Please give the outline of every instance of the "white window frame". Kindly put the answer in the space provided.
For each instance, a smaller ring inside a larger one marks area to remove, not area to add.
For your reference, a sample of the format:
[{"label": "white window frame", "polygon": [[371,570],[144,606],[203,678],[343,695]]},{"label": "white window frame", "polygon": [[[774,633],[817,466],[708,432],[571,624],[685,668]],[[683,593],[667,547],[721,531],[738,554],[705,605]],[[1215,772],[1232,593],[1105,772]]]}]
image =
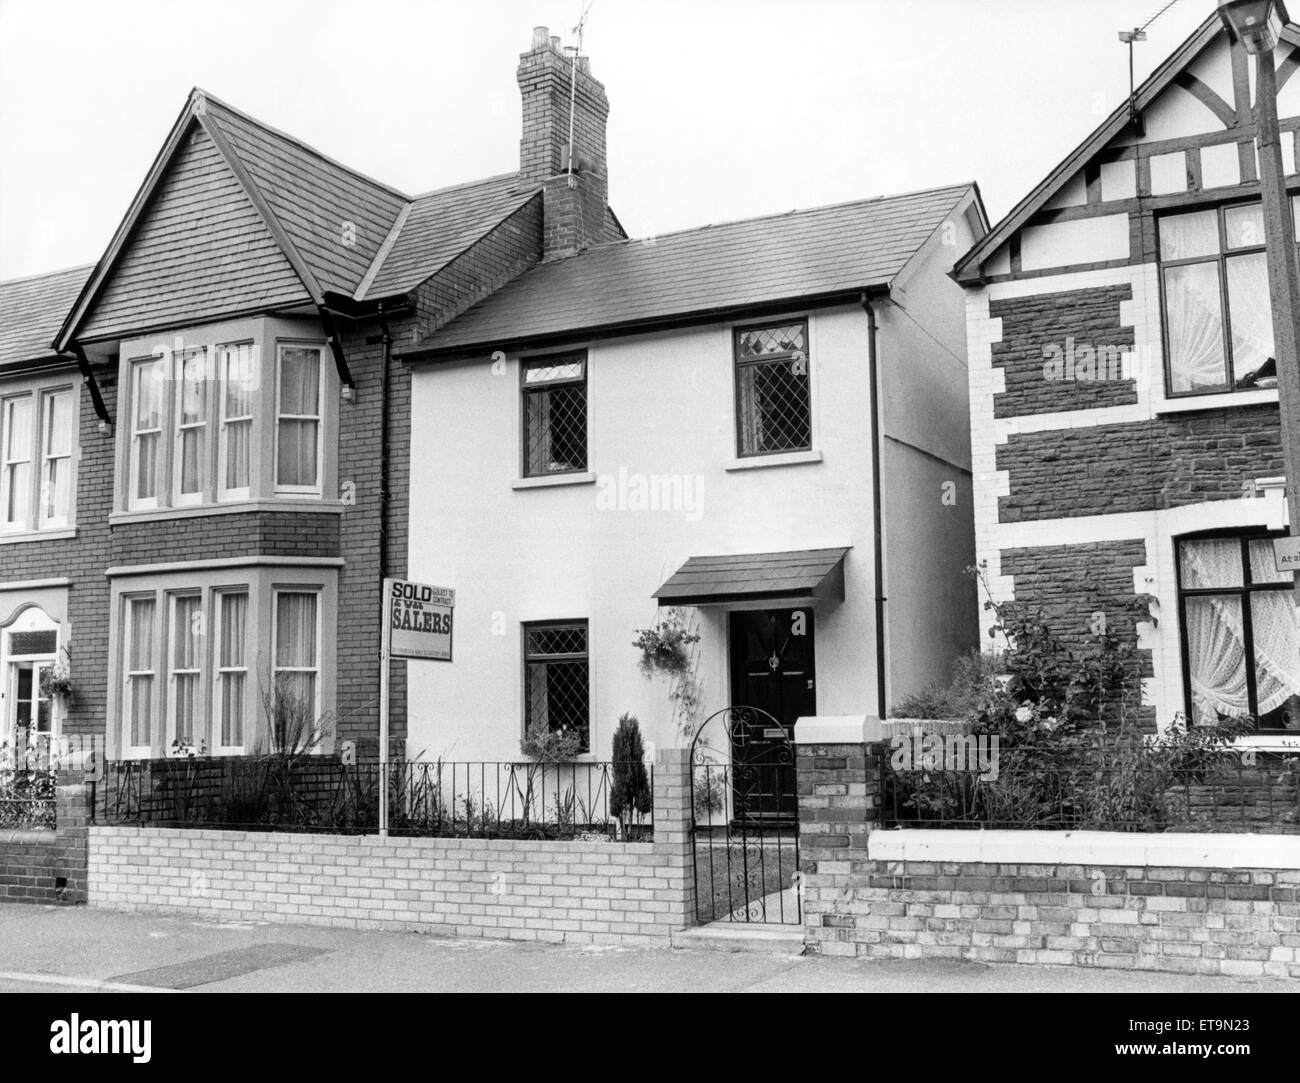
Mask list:
[{"label": "white window frame", "polygon": [[[210,749],[211,743],[203,731],[207,714],[205,707],[206,695],[204,679],[207,658],[206,627],[207,615],[204,609],[204,592],[200,590],[178,590],[167,593],[167,639],[164,645],[166,665],[167,705],[164,747],[167,751],[180,736],[177,731],[178,707],[178,676],[193,676],[198,691],[199,705],[188,743],[198,748],[201,744]],[[205,639],[196,648],[196,666],[183,669],[176,665],[177,635],[194,633],[189,630],[183,630],[177,616],[180,601],[198,600],[198,613],[203,630],[198,634]]]},{"label": "white window frame", "polygon": [[[210,747],[214,755],[242,755],[248,746],[249,731],[256,717],[249,717],[248,707],[251,685],[251,676],[248,661],[250,654],[248,639],[250,632],[255,641],[256,629],[253,618],[252,591],[248,585],[225,588],[214,588],[211,593],[211,603],[213,615],[212,657],[213,683],[210,714]],[[224,639],[225,604],[227,600],[236,597],[244,598],[246,639],[243,653],[244,661],[242,666],[223,665],[221,650]],[[242,675],[244,679],[244,688],[241,705],[241,740],[234,745],[223,742],[222,721],[227,694],[227,676]]]},{"label": "white window frame", "polygon": [[[10,382],[0,388],[0,518],[5,514],[10,494],[12,465],[27,464],[28,470],[25,492],[19,494],[22,518],[13,522],[0,520],[0,540],[19,540],[57,532],[71,531],[75,525],[79,436],[79,385],[68,376],[57,379],[45,378]],[[50,461],[59,461],[67,470],[67,505],[63,516],[47,516],[43,495]],[[48,455],[48,438],[55,400],[66,393],[69,406],[69,439],[67,452]],[[30,417],[29,438],[22,457],[10,458],[9,437],[12,406],[19,402],[25,403]]]},{"label": "white window frame", "polygon": [[[160,625],[160,606],[157,591],[124,595],[120,616],[122,632],[121,639],[122,708],[120,722],[122,746],[127,756],[135,758],[151,756],[156,732],[162,720],[160,686],[159,652],[163,649]],[[149,659],[150,669],[129,669],[132,653],[131,630],[133,626],[132,615],[134,605],[147,602],[152,604],[151,635],[153,648]],[[150,676],[150,744],[140,745],[132,743],[133,730],[132,721],[134,703],[133,678]]]},{"label": "white window frame", "polygon": [[[172,469],[172,505],[179,507],[200,505],[208,501],[208,495],[212,488],[213,467],[209,434],[210,399],[214,386],[210,350],[194,347],[182,351],[174,360],[175,370],[173,383],[175,387],[172,405],[173,433],[171,453]],[[201,366],[202,413],[199,421],[186,423],[184,419],[185,375],[186,363],[197,357]],[[198,430],[200,442],[199,463],[199,489],[192,493],[184,493],[180,490],[184,482],[183,457],[184,434]]]},{"label": "white window frame", "polygon": [[[156,357],[134,359],[130,362],[129,431],[129,450],[127,466],[127,507],[131,510],[151,510],[160,507],[160,494],[167,491],[167,469],[170,457],[167,452],[168,409],[169,399],[165,387],[169,375],[164,369],[164,360]],[[143,374],[147,369],[160,372],[159,416],[157,429],[140,429],[137,425]],[[137,474],[139,463],[140,438],[143,434],[156,436],[157,448],[153,494],[150,498],[138,496]]]},{"label": "white window frame", "polygon": [[[322,492],[324,468],[324,396],[326,384],[325,357],[325,345],[318,342],[300,342],[281,339],[276,345],[275,388],[275,413],[273,421],[273,446],[272,483],[275,494],[320,496]],[[309,486],[279,483],[280,423],[284,421],[314,421],[316,425],[316,484]],[[283,412],[281,372],[285,350],[307,350],[316,352],[318,368],[316,412],[312,414],[287,414]]]},{"label": "white window frame", "polygon": [[[32,490],[37,472],[33,445],[39,441],[39,432],[42,427],[37,408],[38,400],[32,390],[0,398],[0,528],[7,532],[26,532],[32,529]],[[22,404],[28,411],[28,438],[25,448],[13,448],[11,436],[14,411]],[[21,519],[7,519],[9,505],[13,499],[14,475],[18,467],[23,465],[28,467],[28,476],[24,487],[28,491],[18,494],[17,504],[21,509]]]},{"label": "white window frame", "polygon": [[[76,393],[73,387],[44,388],[40,393],[41,402],[40,419],[41,432],[39,445],[40,459],[38,466],[37,495],[39,503],[36,522],[38,530],[65,529],[72,523],[75,503],[75,466],[77,443],[77,425]],[[66,472],[67,505],[60,517],[47,515],[48,502],[46,496],[49,487],[48,474],[51,463],[58,463]],[[69,441],[66,451],[54,452],[50,450],[55,401],[62,396],[67,396],[69,415]]]},{"label": "white window frame", "polygon": [[[322,588],[317,585],[289,583],[275,583],[271,592],[271,639],[270,644],[271,666],[271,689],[275,688],[280,672],[314,674],[314,697],[312,714],[314,725],[314,737],[318,740],[320,736],[319,721],[323,715],[322,706],[322,626],[324,622],[324,600]],[[316,599],[314,656],[315,667],[282,666],[278,665],[278,602],[281,594],[296,594],[311,595]]]},{"label": "white window frame", "polygon": [[[228,415],[226,393],[230,378],[231,364],[244,358],[243,349],[248,349],[248,370],[246,380],[256,387],[258,351],[254,342],[247,340],[223,343],[217,347],[218,369],[213,395],[219,403],[219,426],[215,485],[216,501],[248,500],[251,493],[252,480],[257,468],[256,446],[258,431],[250,393],[249,399],[249,414]],[[247,484],[241,487],[226,487],[230,427],[236,424],[247,426],[249,454]]]}]

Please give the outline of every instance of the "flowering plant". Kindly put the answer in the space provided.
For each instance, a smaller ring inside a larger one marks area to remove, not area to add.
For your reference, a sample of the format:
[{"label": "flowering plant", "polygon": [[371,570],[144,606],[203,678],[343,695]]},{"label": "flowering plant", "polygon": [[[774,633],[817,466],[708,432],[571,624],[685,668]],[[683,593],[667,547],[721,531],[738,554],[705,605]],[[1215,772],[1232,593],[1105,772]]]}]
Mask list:
[{"label": "flowering plant", "polygon": [[42,671],[40,682],[40,691],[43,697],[60,699],[70,706],[73,700],[75,691],[70,672],[70,653],[67,647],[63,647],[59,657],[52,666]]}]

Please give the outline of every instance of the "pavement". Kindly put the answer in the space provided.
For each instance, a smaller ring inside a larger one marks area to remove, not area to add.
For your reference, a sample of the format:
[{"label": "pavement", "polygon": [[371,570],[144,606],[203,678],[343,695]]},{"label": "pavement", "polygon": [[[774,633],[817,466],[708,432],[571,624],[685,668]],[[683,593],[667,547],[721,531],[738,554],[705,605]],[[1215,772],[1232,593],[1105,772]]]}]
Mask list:
[{"label": "pavement", "polygon": [[362,932],[277,923],[219,922],[76,907],[0,904],[0,992],[176,991],[213,992],[473,992],[477,991],[706,992],[1223,992],[1300,992],[1300,982],[1280,979],[1241,979],[1045,966],[1012,966],[941,960],[881,961],[671,949],[628,949],[443,938],[420,933]]}]

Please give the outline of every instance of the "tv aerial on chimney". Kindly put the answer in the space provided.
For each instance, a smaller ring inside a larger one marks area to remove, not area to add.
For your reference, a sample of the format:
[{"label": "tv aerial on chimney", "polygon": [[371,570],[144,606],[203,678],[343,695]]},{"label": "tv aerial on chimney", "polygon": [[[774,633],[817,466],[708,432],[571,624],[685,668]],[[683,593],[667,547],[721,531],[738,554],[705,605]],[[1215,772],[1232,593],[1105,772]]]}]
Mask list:
[{"label": "tv aerial on chimney", "polygon": [[595,0],[588,0],[573,31],[577,38],[577,45],[565,47],[572,52],[571,71],[571,95],[568,142],[566,150],[566,159],[567,187],[573,189],[578,185],[574,176],[575,154],[574,140],[576,107],[576,75],[582,47],[583,35],[587,16]]}]

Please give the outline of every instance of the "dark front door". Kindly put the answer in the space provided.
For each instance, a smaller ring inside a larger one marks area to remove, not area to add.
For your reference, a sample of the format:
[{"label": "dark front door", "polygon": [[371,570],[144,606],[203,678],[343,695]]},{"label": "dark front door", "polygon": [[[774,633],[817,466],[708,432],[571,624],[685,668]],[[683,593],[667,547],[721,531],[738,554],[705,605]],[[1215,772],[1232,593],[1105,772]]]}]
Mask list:
[{"label": "dark front door", "polygon": [[738,769],[735,775],[735,814],[749,818],[792,819],[798,814],[791,743],[797,718],[816,714],[813,610],[805,609],[745,611],[730,614],[730,657],[732,702],[739,707],[754,707],[778,721],[780,726],[757,726],[744,729],[747,748],[733,748],[733,764],[764,765],[746,774]]}]

